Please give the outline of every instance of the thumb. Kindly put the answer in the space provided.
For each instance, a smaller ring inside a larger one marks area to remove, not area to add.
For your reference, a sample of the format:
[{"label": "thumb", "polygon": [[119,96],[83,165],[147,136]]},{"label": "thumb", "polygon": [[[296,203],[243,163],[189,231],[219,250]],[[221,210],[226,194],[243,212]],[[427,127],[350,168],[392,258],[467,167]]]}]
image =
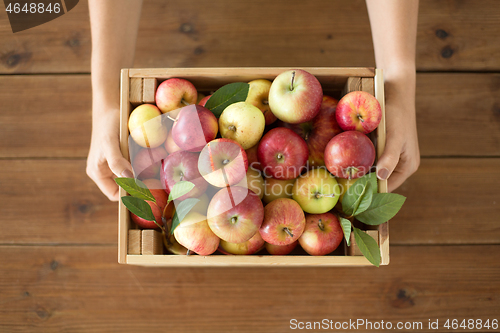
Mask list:
[{"label": "thumb", "polygon": [[377,163],[377,177],[382,180],[386,180],[390,177],[397,165],[399,161],[401,152],[401,146],[393,144],[392,145],[388,142],[381,157],[380,158]]},{"label": "thumb", "polygon": [[132,178],[134,177],[131,165],[129,161],[125,159],[118,148],[110,149],[106,155],[108,165],[111,171],[118,177],[125,177]]}]

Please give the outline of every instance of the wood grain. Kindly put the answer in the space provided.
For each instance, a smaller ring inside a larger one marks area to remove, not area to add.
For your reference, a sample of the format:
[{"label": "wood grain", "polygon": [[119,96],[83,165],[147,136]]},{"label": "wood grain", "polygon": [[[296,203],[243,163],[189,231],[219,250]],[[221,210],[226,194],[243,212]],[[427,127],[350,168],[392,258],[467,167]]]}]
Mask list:
[{"label": "wood grain", "polygon": [[[319,321],[326,318],[335,322],[361,318],[373,321],[422,321],[425,326],[429,319],[439,319],[441,325],[450,317],[479,319],[496,318],[500,306],[498,277],[500,273],[500,246],[457,246],[393,247],[391,265],[380,268],[224,268],[149,268],[117,265],[115,247],[87,246],[52,246],[36,247],[0,246],[0,330],[12,332],[58,331],[185,332],[281,332],[290,331],[290,319],[294,318],[300,321]],[[334,276],[336,282],[322,282],[325,278]]]},{"label": "wood grain", "polygon": [[[197,0],[175,1],[152,0],[144,2],[137,43],[135,67],[167,67],[316,66],[375,66],[373,49],[365,1],[318,0],[313,3],[281,0],[272,1],[258,0],[250,3],[225,0],[212,1],[209,6],[200,6]],[[421,0],[419,13],[417,45],[417,69],[423,70],[500,70],[500,58],[492,55],[500,54],[500,45],[498,41],[498,21],[500,17],[500,2],[493,0],[459,0],[443,1]],[[32,29],[13,34],[5,11],[0,11],[0,73],[76,73],[89,72],[91,47],[89,18],[87,1],[82,0],[73,10],[58,19]]]}]

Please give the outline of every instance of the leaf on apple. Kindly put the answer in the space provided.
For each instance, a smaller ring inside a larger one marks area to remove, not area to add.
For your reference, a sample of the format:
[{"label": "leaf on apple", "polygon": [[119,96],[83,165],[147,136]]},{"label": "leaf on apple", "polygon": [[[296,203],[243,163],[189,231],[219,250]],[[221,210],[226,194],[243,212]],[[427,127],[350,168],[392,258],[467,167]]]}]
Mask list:
[{"label": "leaf on apple", "polygon": [[170,232],[172,235],[174,231],[180,223],[191,210],[200,200],[201,199],[195,198],[188,198],[176,205],[176,208],[174,216],[172,220],[172,224]]},{"label": "leaf on apple", "polygon": [[139,217],[149,221],[153,221],[156,222],[154,215],[150,206],[147,202],[139,198],[130,196],[124,196],[121,198],[123,203],[127,208],[131,212]]},{"label": "leaf on apple", "polygon": [[140,199],[144,200],[148,200],[156,203],[156,200],[145,184],[141,181],[137,179],[133,178],[128,178],[122,177],[124,178],[115,178],[115,183],[122,188],[131,196]]},{"label": "leaf on apple", "polygon": [[396,215],[396,213],[400,210],[406,199],[404,196],[398,194],[392,193],[378,193],[373,195],[372,201],[369,207],[363,212],[357,215],[356,214],[356,219],[366,224],[371,225],[378,225],[386,222]]},{"label": "leaf on apple", "polygon": [[363,231],[353,226],[353,231],[356,243],[362,254],[367,258],[369,262],[378,267],[380,266],[381,256],[379,247],[376,241],[369,235]]},{"label": "leaf on apple", "polygon": [[225,85],[217,90],[209,99],[204,106],[208,109],[218,118],[221,114],[225,108],[234,103],[241,102],[245,101],[247,97],[250,85],[248,83],[240,82],[236,82]]},{"label": "leaf on apple", "polygon": [[372,184],[367,176],[363,176],[354,183],[345,194],[342,203],[342,208],[345,214],[352,216],[365,210],[369,207],[371,202],[373,193],[372,188]]},{"label": "leaf on apple", "polygon": [[349,220],[342,217],[339,217],[341,226],[346,240],[347,246],[350,246],[350,241],[351,229],[352,225],[350,221]]},{"label": "leaf on apple", "polygon": [[373,194],[378,193],[378,182],[376,174],[376,172],[372,172],[362,177],[367,177],[369,181],[372,185],[372,192]]},{"label": "leaf on apple", "polygon": [[169,195],[168,202],[175,200],[190,192],[194,187],[195,186],[192,182],[186,181],[179,181],[173,186],[171,191]]}]

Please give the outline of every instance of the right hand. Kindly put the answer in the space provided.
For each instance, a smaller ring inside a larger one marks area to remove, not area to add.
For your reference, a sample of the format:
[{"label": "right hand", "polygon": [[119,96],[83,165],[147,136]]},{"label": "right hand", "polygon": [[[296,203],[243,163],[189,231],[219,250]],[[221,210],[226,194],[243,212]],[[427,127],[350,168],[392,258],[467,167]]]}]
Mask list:
[{"label": "right hand", "polygon": [[103,193],[112,201],[119,201],[118,185],[115,183],[114,178],[119,177],[133,177],[132,168],[130,163],[123,156],[120,149],[119,132],[119,108],[114,108],[108,109],[100,114],[99,117],[93,116],[92,135],[90,148],[87,161],[86,173],[96,184]]}]

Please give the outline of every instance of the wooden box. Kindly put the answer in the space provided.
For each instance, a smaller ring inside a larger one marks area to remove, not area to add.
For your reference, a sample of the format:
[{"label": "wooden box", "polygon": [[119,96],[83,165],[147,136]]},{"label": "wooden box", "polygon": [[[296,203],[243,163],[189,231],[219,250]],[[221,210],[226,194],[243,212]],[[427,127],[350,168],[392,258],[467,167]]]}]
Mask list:
[{"label": "wooden box", "polygon": [[[371,265],[367,259],[361,255],[352,237],[351,247],[339,246],[340,250],[326,256],[311,256],[303,252],[281,256],[261,254],[243,256],[218,254],[218,252],[210,256],[161,254],[162,249],[159,245],[159,232],[138,230],[134,223],[130,221],[129,212],[120,201],[119,211],[118,263],[151,266],[321,266],[364,266]],[[267,79],[272,81],[277,75],[290,68],[174,68],[170,69],[125,69],[121,70],[120,135],[121,149],[125,158],[129,158],[128,139],[129,135],[127,125],[129,115],[135,106],[145,103],[154,103],[155,89],[161,81],[174,77],[183,78],[192,82],[198,90],[207,92],[214,91],[227,83],[236,82],[248,82],[255,79]],[[350,91],[361,90],[371,93],[378,99],[382,107],[383,114],[381,123],[371,137],[375,144],[378,158],[382,154],[385,144],[385,121],[384,84],[382,70],[371,68],[302,68],[317,77],[321,83],[325,94],[339,97]],[[368,233],[378,240],[381,253],[381,265],[387,265],[389,261],[389,245],[388,222],[379,226],[366,228]],[[379,181],[379,192],[387,193],[387,181]],[[120,197],[128,194],[120,187]]]}]

